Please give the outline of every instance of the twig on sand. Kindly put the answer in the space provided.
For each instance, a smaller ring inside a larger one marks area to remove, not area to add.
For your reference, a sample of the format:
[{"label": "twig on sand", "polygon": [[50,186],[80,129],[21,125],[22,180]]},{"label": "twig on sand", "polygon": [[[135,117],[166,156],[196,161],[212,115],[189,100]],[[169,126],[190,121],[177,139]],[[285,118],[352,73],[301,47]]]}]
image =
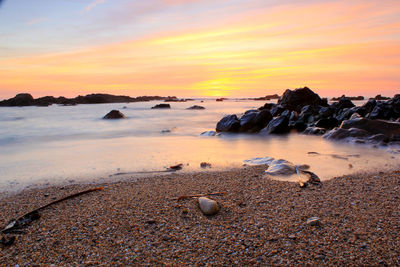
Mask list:
[{"label": "twig on sand", "polygon": [[193,195],[189,195],[179,196],[181,197],[170,199],[172,200],[176,200],[178,201],[189,198],[194,198],[207,196],[216,195],[223,195],[228,193],[226,192],[215,192],[213,193],[199,194]]},{"label": "twig on sand", "polygon": [[18,229],[20,229],[26,226],[32,222],[32,221],[37,220],[40,218],[39,211],[40,211],[52,205],[59,203],[63,201],[83,195],[91,192],[98,191],[103,189],[103,187],[96,187],[98,188],[94,188],[73,194],[60,199],[54,201],[38,208],[19,217],[19,218],[11,220],[1,231],[1,233],[5,234],[12,233],[24,233]]}]

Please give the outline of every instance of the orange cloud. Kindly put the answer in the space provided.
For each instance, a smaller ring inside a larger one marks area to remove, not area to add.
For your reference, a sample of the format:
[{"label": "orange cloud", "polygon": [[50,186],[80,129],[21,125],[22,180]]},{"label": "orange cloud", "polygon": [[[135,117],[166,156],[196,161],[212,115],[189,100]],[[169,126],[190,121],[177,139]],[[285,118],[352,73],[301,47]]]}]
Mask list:
[{"label": "orange cloud", "polygon": [[0,90],[34,91],[53,90],[63,95],[91,92],[115,92],[133,95],[156,94],[162,95],[203,96],[258,96],[276,92],[280,93],[286,88],[293,88],[306,85],[319,89],[322,95],[355,94],[394,94],[400,86],[399,68],[400,52],[400,22],[393,16],[400,13],[400,7],[389,8],[378,6],[372,1],[362,1],[350,5],[346,2],[328,2],[309,5],[286,6],[254,11],[231,18],[220,24],[195,30],[165,32],[148,36],[139,40],[117,43],[79,51],[18,58],[11,58],[0,61]]}]

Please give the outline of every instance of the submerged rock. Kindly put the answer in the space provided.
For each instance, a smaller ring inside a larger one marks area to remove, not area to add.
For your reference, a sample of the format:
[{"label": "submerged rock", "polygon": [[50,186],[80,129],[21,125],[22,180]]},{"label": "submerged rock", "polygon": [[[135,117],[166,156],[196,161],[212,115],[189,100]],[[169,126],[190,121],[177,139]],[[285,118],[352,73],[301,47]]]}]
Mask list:
[{"label": "submerged rock", "polygon": [[199,197],[198,199],[199,207],[203,214],[208,215],[214,215],[218,213],[219,211],[219,207],[218,203],[214,200],[204,197]]},{"label": "submerged rock", "polygon": [[205,107],[197,105],[193,105],[195,106],[192,106],[186,109],[191,110],[204,110],[205,108]]},{"label": "submerged rock", "polygon": [[102,118],[104,119],[122,119],[126,118],[125,115],[118,110],[113,110],[111,111]]},{"label": "submerged rock", "polygon": [[169,109],[171,108],[170,104],[158,104],[154,106],[150,109]]}]

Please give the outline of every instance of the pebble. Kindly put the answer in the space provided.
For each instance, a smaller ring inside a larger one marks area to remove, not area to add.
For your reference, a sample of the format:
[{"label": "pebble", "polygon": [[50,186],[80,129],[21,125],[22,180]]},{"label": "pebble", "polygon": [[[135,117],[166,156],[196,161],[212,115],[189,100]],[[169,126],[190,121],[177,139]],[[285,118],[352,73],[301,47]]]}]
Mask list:
[{"label": "pebble", "polygon": [[320,225],[320,218],[318,217],[312,217],[308,219],[307,220],[306,224],[311,226],[315,226]]},{"label": "pebble", "polygon": [[204,197],[199,197],[198,200],[199,206],[201,211],[206,215],[214,215],[218,213],[219,209],[218,203],[214,200]]}]

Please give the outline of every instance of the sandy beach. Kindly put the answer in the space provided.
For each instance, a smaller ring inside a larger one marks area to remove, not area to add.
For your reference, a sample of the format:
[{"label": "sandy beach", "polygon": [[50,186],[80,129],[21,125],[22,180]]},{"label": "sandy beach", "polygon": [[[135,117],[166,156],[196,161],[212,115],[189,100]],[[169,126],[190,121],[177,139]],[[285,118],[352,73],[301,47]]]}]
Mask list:
[{"label": "sandy beach", "polygon": [[[25,190],[16,194],[1,197],[0,225],[4,226],[8,221],[56,199],[90,188],[102,186],[103,190],[89,193],[51,206],[40,212],[41,218],[23,229],[26,234],[18,234],[12,246],[1,246],[0,266],[49,265],[241,265],[400,265],[400,230],[399,226],[400,210],[400,171],[355,174],[324,181],[322,186],[310,186],[302,189],[295,183],[272,180],[263,176],[264,166],[257,166],[221,172],[174,173],[170,175],[127,180],[111,183],[96,185],[81,184],[49,187]],[[219,202],[220,212],[213,216],[204,216],[199,209],[195,198],[175,200],[178,196],[209,193],[214,192],[227,192],[221,195],[209,197]],[[319,225],[308,225],[307,220],[312,217],[320,217]]]}]

